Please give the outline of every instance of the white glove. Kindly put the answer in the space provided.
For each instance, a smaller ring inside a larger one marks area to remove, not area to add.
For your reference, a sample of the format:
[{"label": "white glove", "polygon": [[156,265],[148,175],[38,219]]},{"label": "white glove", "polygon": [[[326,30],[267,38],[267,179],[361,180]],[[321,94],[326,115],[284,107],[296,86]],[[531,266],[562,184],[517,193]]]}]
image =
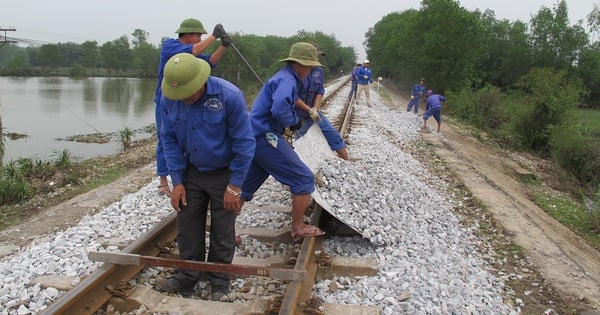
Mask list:
[{"label": "white glove", "polygon": [[368,79],[368,76],[366,75],[363,76],[364,79]]},{"label": "white glove", "polygon": [[414,95],[411,95],[411,99],[414,99]]},{"label": "white glove", "polygon": [[313,121],[317,122],[321,119],[320,118],[319,114],[316,108],[312,108],[308,111],[310,116]]}]

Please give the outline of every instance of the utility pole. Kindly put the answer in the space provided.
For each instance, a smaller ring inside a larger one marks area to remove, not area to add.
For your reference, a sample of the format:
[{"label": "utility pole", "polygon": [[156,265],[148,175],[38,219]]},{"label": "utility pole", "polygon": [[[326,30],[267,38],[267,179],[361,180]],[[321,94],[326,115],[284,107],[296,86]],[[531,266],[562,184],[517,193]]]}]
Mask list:
[{"label": "utility pole", "polygon": [[14,28],[8,28],[0,27],[0,32],[4,32],[4,36],[1,36],[0,34],[0,48],[6,44],[7,43],[15,43],[18,41],[12,40],[8,40],[6,33],[8,31],[16,31],[16,29]]}]

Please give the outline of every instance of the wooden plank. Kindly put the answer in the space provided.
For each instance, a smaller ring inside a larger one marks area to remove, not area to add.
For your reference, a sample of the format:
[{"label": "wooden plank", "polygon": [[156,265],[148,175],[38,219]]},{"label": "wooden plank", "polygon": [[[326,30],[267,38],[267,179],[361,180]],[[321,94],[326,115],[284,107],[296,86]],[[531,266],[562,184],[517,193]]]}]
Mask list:
[{"label": "wooden plank", "polygon": [[264,266],[255,266],[204,262],[167,258],[124,253],[102,252],[89,252],[88,257],[91,261],[96,261],[121,265],[139,265],[168,267],[209,272],[216,272],[243,275],[250,275],[270,277],[274,279],[294,281],[303,281],[306,276],[306,271]]}]

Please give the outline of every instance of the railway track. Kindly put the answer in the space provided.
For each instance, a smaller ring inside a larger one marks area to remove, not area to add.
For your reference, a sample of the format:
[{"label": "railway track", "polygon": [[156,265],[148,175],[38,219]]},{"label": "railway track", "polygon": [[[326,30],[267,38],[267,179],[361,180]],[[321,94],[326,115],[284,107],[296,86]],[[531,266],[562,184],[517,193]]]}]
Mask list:
[{"label": "railway track", "polygon": [[[315,301],[312,295],[314,281],[318,274],[322,277],[346,272],[355,275],[371,275],[376,271],[368,266],[371,261],[361,265],[355,259],[349,263],[339,259],[334,264],[334,259],[322,251],[320,238],[307,237],[303,239],[296,257],[287,257],[288,261],[296,261],[293,265],[270,264],[264,261],[246,260],[242,263],[225,266],[189,262],[170,258],[177,255],[169,251],[169,244],[173,243],[177,234],[174,211],[134,242],[125,247],[118,253],[91,252],[89,258],[93,260],[106,262],[97,270],[46,308],[42,314],[89,314],[131,311],[142,306],[151,313],[173,312],[178,313],[222,314],[325,314],[322,301]],[[199,268],[205,271],[224,271],[237,276],[248,276],[271,277],[284,283],[286,293],[243,303],[211,302],[190,298],[172,297],[158,293],[147,286],[136,286],[131,284],[133,279],[148,265],[171,267]],[[311,224],[321,226],[329,235],[342,234],[353,234],[352,230],[346,227],[326,212],[321,204],[315,202],[311,212]],[[342,109],[336,109],[326,114],[342,135],[349,128],[352,112],[352,104],[345,102],[346,106]],[[325,97],[323,110],[328,111],[327,102],[334,97],[347,97],[342,95],[338,95],[338,91],[348,83],[348,78],[340,78],[328,86]],[[244,231],[258,238],[281,239],[285,242],[291,242],[291,238],[280,235],[289,235],[289,229],[276,237],[263,235],[251,229]],[[346,313],[353,306],[341,306],[329,310],[327,314]],[[314,141],[324,141],[324,139],[310,139],[308,152],[314,152]],[[361,314],[379,313],[374,309],[369,309],[366,313],[363,306]],[[305,159],[310,160],[309,153],[298,153]],[[157,300],[162,301],[160,306],[155,305]],[[303,146],[299,140],[298,145]]]}]

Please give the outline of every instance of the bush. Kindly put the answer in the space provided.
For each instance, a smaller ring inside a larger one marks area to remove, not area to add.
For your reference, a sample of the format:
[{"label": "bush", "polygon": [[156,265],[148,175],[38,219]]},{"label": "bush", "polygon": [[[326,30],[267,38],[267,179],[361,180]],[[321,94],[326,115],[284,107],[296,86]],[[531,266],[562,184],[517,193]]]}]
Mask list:
[{"label": "bush", "polygon": [[550,129],[550,133],[549,142],[553,160],[564,169],[584,183],[588,183],[592,181],[592,173],[590,161],[592,160],[590,143],[589,138],[584,136],[581,131],[581,125],[565,123]]},{"label": "bush", "polygon": [[547,155],[550,151],[549,140],[551,128],[571,119],[574,115],[583,90],[580,82],[570,82],[567,78],[565,72],[544,68],[537,68],[532,70],[519,81],[518,86],[523,96],[523,110],[518,116],[514,116],[513,133],[524,148]]}]

